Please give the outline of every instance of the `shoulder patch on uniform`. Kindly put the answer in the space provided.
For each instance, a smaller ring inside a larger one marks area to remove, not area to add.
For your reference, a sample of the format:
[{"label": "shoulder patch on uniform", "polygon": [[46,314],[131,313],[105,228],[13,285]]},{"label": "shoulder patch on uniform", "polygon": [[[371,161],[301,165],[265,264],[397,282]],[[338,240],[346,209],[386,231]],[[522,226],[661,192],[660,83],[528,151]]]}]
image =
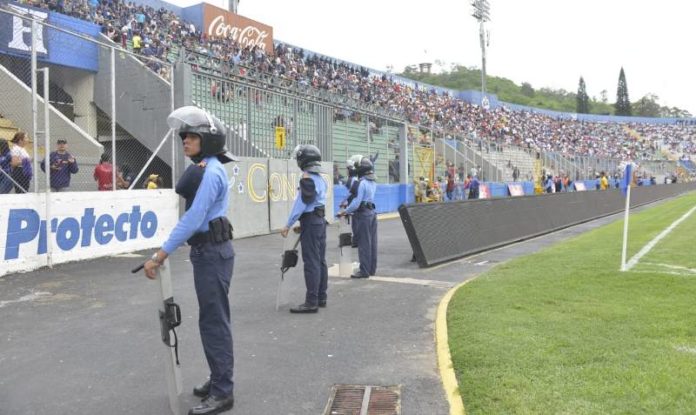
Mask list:
[{"label": "shoulder patch on uniform", "polygon": [[301,195],[303,203],[308,204],[314,201],[316,197],[316,187],[314,181],[310,178],[302,178],[300,181],[300,187]]}]

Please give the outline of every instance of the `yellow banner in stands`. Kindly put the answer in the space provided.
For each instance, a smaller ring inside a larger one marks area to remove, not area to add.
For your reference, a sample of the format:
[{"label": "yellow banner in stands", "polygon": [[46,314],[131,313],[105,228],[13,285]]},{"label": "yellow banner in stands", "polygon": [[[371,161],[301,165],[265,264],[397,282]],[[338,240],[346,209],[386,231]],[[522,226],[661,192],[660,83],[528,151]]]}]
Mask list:
[{"label": "yellow banner in stands", "polygon": [[286,145],[286,128],[284,127],[275,127],[275,148],[278,149],[285,149]]}]

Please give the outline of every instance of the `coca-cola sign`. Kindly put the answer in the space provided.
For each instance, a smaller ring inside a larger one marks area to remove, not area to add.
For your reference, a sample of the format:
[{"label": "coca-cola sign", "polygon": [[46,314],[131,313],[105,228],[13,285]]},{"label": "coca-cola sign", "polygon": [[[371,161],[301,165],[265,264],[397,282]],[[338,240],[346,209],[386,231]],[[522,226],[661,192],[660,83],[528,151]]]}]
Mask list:
[{"label": "coca-cola sign", "polygon": [[257,46],[262,48],[269,54],[273,53],[273,28],[269,26],[230,12],[226,10],[204,3],[203,14],[203,29],[208,37],[213,38],[227,38],[238,43],[243,47],[252,46]]}]

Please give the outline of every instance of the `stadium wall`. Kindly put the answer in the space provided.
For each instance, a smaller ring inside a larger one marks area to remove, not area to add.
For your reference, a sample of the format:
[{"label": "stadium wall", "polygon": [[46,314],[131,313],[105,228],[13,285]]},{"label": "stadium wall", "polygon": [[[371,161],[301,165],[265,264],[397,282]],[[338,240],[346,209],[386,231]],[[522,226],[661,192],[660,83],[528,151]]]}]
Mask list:
[{"label": "stadium wall", "polygon": [[[14,272],[25,272],[48,265],[48,252],[52,252],[51,259],[52,264],[91,259],[161,246],[178,219],[178,197],[173,190],[139,190],[114,192],[77,192],[14,194],[2,196],[3,208],[0,212],[0,251],[2,255],[0,263],[0,276]],[[47,224],[47,213],[50,213],[50,228]]]}]

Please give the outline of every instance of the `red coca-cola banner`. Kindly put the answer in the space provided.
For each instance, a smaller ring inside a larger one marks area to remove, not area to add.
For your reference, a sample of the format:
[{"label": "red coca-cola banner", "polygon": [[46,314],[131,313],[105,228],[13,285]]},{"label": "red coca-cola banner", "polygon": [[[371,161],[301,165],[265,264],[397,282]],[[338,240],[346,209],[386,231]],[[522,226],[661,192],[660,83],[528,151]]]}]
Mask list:
[{"label": "red coca-cola banner", "polygon": [[225,37],[239,43],[242,47],[251,46],[258,46],[264,49],[268,54],[272,54],[274,49],[273,40],[273,29],[272,27],[212,5],[203,2],[203,32],[210,38],[221,38]]}]

